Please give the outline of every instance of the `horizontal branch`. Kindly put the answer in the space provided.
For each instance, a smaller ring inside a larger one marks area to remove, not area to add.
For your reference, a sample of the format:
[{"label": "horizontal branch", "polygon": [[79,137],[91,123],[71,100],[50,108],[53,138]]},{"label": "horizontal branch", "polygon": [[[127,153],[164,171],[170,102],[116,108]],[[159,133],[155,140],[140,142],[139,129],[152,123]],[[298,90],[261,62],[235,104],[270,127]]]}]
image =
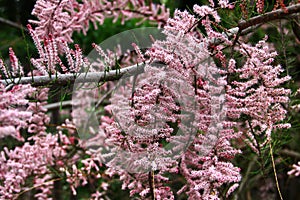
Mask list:
[{"label": "horizontal branch", "polygon": [[4,18],[0,17],[0,22],[8,25],[22,30],[22,29],[26,30],[25,29],[22,25],[17,23]]},{"label": "horizontal branch", "polygon": [[49,104],[44,105],[43,107],[48,110],[54,110],[61,107],[62,108],[67,107],[71,107],[72,105],[72,100],[66,100],[68,101],[57,102]]},{"label": "horizontal branch", "polygon": [[69,83],[72,83],[76,81],[76,83],[92,82],[96,82],[111,81],[120,79],[122,77],[131,76],[135,74],[142,73],[144,70],[145,63],[139,63],[139,64],[131,66],[117,70],[111,70],[107,72],[91,72],[75,74],[62,74],[47,76],[22,77],[20,78],[8,79],[0,80],[2,84],[6,85],[15,84],[33,84],[34,86],[38,86],[50,84],[57,84],[61,85]]},{"label": "horizontal branch", "polygon": [[280,151],[279,150],[279,154],[281,154],[294,157],[298,159],[300,159],[300,153],[298,152],[293,151],[288,149],[284,149]]},{"label": "horizontal branch", "polygon": [[[94,82],[111,81],[120,79],[123,75],[129,76],[133,75],[137,73],[142,73],[145,65],[142,63],[140,63],[135,65],[120,69],[121,70],[112,70],[108,72],[92,72],[77,74],[64,74],[52,75],[51,77],[47,76],[22,77],[21,78],[9,79],[0,80],[2,84],[6,85],[17,84],[32,84],[36,86],[42,85],[53,84],[63,84],[75,82],[90,82]],[[264,23],[274,20],[283,18],[290,15],[300,12],[300,3],[295,5],[290,6],[285,9],[281,9],[270,12],[251,18],[247,21],[243,20],[238,23],[238,26],[228,30],[226,34],[229,37],[231,37],[239,32],[242,33],[250,28],[258,25]],[[220,42],[218,39],[212,39],[211,42],[217,44]]]},{"label": "horizontal branch", "polygon": [[286,7],[285,9],[280,9],[263,14],[249,19],[250,20],[243,20],[238,23],[238,27],[240,31],[241,31],[249,27],[254,26],[259,24],[268,22],[286,17],[286,16],[300,12],[300,3],[298,3],[298,4]]}]

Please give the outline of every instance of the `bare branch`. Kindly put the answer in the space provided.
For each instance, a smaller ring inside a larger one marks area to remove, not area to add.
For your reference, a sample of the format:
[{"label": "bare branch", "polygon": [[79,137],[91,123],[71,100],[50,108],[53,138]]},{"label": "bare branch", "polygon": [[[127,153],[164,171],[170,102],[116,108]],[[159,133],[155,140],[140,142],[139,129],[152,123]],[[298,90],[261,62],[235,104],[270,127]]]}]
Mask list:
[{"label": "bare branch", "polygon": [[[21,77],[23,78],[8,79],[0,80],[2,84],[6,85],[15,84],[31,84],[35,85],[60,84],[64,84],[74,82],[76,79],[76,82],[92,82],[111,81],[120,79],[124,75],[129,76],[133,75],[137,73],[142,73],[145,65],[143,63],[139,63],[139,64],[127,67],[120,70],[112,70],[108,72],[91,72],[79,74],[66,74],[52,75],[51,77],[47,76]],[[259,27],[262,24],[274,20],[283,18],[294,14],[300,12],[300,3],[288,7],[284,10],[281,9],[266,13],[252,18],[246,21],[244,20],[239,22],[237,27],[228,30],[226,34],[229,38],[236,34],[240,31],[243,34],[247,33],[251,29]],[[218,44],[220,41],[213,39],[210,42]]]},{"label": "bare branch", "polygon": [[285,155],[297,158],[298,159],[300,159],[300,153],[298,152],[293,151],[288,149],[284,149],[280,151],[279,154]]},{"label": "bare branch", "polygon": [[278,19],[280,19],[293,14],[296,13],[300,12],[300,3],[298,3],[298,4],[286,7],[286,10],[280,9],[271,12],[265,13],[265,14],[254,17],[248,20],[247,21],[243,20],[238,23],[238,26],[239,30],[243,30],[249,27],[254,26],[259,24],[269,22]]},{"label": "bare branch", "polygon": [[15,28],[22,29],[20,30],[25,30],[25,28],[21,25],[15,22],[8,20],[4,18],[0,17],[0,22],[6,24]]},{"label": "bare branch", "polygon": [[32,84],[36,86],[38,86],[50,84],[63,84],[72,83],[76,81],[76,83],[93,82],[111,81],[120,79],[123,76],[130,76],[134,74],[141,73],[143,72],[145,64],[144,63],[140,63],[140,64],[135,65],[120,69],[121,70],[112,70],[108,72],[91,72],[75,74],[62,74],[47,76],[42,76],[26,77],[0,80],[2,84],[6,85],[15,84]]},{"label": "bare branch", "polygon": [[68,101],[57,102],[50,104],[44,105],[43,107],[48,110],[53,110],[61,107],[72,106],[72,100],[68,100]]}]

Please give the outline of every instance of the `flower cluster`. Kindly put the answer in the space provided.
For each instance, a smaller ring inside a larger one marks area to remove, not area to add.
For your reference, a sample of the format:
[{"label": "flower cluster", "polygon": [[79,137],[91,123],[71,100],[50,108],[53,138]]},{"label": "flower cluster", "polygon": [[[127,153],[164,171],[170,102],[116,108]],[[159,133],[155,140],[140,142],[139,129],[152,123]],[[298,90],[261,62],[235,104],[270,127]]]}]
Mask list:
[{"label": "flower cluster", "polygon": [[[198,20],[186,12],[176,11],[174,18],[169,20],[165,27],[166,39],[161,41],[157,40],[146,54],[153,63],[145,67],[145,73],[130,80],[134,82],[134,86],[127,88],[122,86],[111,99],[112,103],[109,107],[114,115],[115,122],[105,128],[105,133],[108,139],[107,145],[112,143],[114,147],[110,150],[115,157],[107,163],[112,167],[108,170],[109,174],[119,174],[124,186],[131,190],[131,195],[137,194],[141,196],[150,195],[158,195],[157,199],[164,198],[173,199],[174,195],[169,188],[160,186],[164,182],[168,181],[167,173],[175,173],[184,178],[188,183],[178,193],[186,192],[190,199],[197,199],[218,198],[220,188],[225,184],[239,182],[241,178],[239,171],[230,161],[240,151],[231,146],[230,141],[240,136],[232,130],[236,123],[224,120],[226,113],[223,107],[226,81],[226,71],[218,68],[214,64],[209,62],[211,54],[209,47],[211,41],[204,38],[193,26]],[[214,15],[216,20],[220,18],[210,8],[195,6],[195,11],[206,18],[202,22],[208,32],[214,35],[216,39],[229,43],[223,34],[215,34],[208,22],[208,15]],[[228,196],[237,188],[238,184],[233,184],[227,192]],[[148,180],[152,180],[157,187],[154,190]],[[127,172],[136,172],[140,170],[141,174],[133,175]],[[148,176],[152,173],[152,179]]]},{"label": "flower cluster", "polygon": [[80,2],[76,0],[38,0],[31,14],[37,17],[37,20],[29,20],[30,23],[37,25],[35,29],[39,38],[47,38],[51,33],[55,39],[61,41],[72,42],[72,35],[74,31],[82,31],[85,35],[88,30],[91,21],[96,29],[99,24],[103,24],[106,18],[114,18],[115,22],[121,17],[122,22],[134,18],[141,18],[144,20],[148,19],[162,25],[166,22],[169,17],[169,10],[162,5],[152,4],[148,5],[143,1],[136,0],[116,1],[109,1],[105,0],[101,1],[94,0],[90,1],[86,0]]},{"label": "flower cluster", "polygon": [[[52,34],[50,34],[44,37],[43,40],[38,36],[37,31],[32,29],[30,23],[27,27],[37,49],[40,57],[36,59],[31,57],[31,61],[34,67],[43,75],[47,75],[63,73],[76,73],[87,64],[87,60],[83,58],[82,52],[79,45],[75,44],[75,50],[70,49],[65,41],[54,38]],[[57,45],[60,44],[60,46],[65,55],[67,62],[67,68],[59,56],[59,51]]]},{"label": "flower cluster", "polygon": [[[0,188],[0,192],[1,198],[8,199],[14,199],[18,197],[20,192],[24,189],[23,185],[28,184],[26,181],[28,177],[34,174],[37,180],[33,185],[46,186],[44,185],[39,185],[41,176],[43,180],[49,180],[54,177],[48,176],[51,174],[49,170],[48,166],[54,165],[54,161],[55,159],[65,155],[66,152],[63,149],[58,143],[58,135],[48,134],[42,137],[34,137],[34,143],[33,145],[28,142],[25,142],[22,147],[17,147],[13,150],[9,150],[5,147],[1,154],[0,180],[3,181],[3,185],[1,184]],[[48,189],[49,193],[51,190],[51,185]]]},{"label": "flower cluster", "polygon": [[0,121],[1,119],[0,126],[0,138],[4,137],[9,136],[13,137],[19,140],[24,140],[20,133],[22,128],[27,128],[29,123],[27,118],[31,118],[32,112],[26,108],[30,102],[26,98],[30,94],[36,90],[29,85],[15,85],[10,89],[5,87],[4,85],[0,84]]},{"label": "flower cluster", "polygon": [[20,65],[19,61],[14,52],[12,48],[9,48],[9,56],[11,65],[11,69],[7,68],[9,67],[5,65],[2,59],[0,59],[0,65],[1,75],[0,77],[5,78],[10,78],[19,77],[24,75],[23,67]]},{"label": "flower cluster", "polygon": [[[245,44],[241,46],[240,51],[242,55],[247,56],[245,62],[241,68],[237,68],[234,60],[230,60],[228,68],[229,73],[239,74],[239,80],[232,81],[230,85],[227,86],[227,96],[228,116],[232,119],[239,119],[242,115],[248,118],[243,122],[246,128],[245,131],[246,138],[245,142],[257,153],[261,147],[271,140],[271,132],[277,129],[288,128],[291,126],[280,122],[286,117],[287,112],[283,106],[284,104],[288,103],[289,99],[290,90],[279,87],[284,83],[289,80],[290,76],[279,77],[282,70],[281,65],[273,66],[272,64],[276,55],[276,52],[271,52],[264,39],[253,47]],[[263,136],[263,141],[257,141],[257,136]]]}]

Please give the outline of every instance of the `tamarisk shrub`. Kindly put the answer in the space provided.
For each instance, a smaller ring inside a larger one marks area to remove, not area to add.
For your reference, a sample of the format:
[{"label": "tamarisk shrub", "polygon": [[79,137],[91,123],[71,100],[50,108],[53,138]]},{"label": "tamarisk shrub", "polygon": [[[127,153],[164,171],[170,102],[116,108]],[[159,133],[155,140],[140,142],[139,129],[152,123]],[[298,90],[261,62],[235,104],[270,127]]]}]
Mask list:
[{"label": "tamarisk shrub", "polygon": [[[232,3],[226,0],[210,1],[205,5],[194,5],[190,11],[175,10],[171,17],[170,10],[163,4],[137,0],[118,1],[76,0],[37,0],[32,12],[36,19],[28,21],[27,29],[37,49],[38,57],[29,58],[33,68],[24,70],[13,50],[9,49],[10,66],[0,59],[1,82],[0,87],[0,139],[16,140],[13,146],[1,145],[0,160],[0,199],[60,199],[76,197],[94,199],[109,199],[115,195],[111,192],[116,180],[121,182],[121,189],[129,191],[129,198],[147,199],[230,199],[239,193],[247,180],[241,173],[246,170],[235,161],[237,155],[262,157],[262,150],[270,147],[270,151],[278,193],[282,199],[278,182],[272,148],[273,137],[280,131],[292,127],[286,120],[290,98],[292,91],[283,85],[292,79],[277,60],[278,53],[270,46],[267,35],[255,44],[247,43],[247,34],[258,25],[300,12],[299,2],[284,6],[283,1],[277,1],[273,11],[265,12],[265,2],[260,0],[246,7],[244,1]],[[144,50],[138,42],[133,42],[130,49],[125,49],[120,45],[112,50],[103,49],[101,45],[91,44],[99,56],[94,60],[89,60],[78,44],[72,45],[74,31],[87,34],[93,24],[95,29],[105,23],[107,18],[112,18],[114,23],[120,19],[122,23],[134,19],[139,19],[138,23],[149,22],[160,28],[163,38],[147,35],[152,41],[152,45]],[[58,109],[70,101],[61,101],[58,107],[51,103],[51,86],[61,84],[62,88],[71,88],[76,80],[89,80],[93,83],[71,95],[81,101],[73,101],[72,109],[60,109],[60,114],[66,118],[58,124],[50,124],[51,109]],[[238,19],[226,24],[222,12],[234,12],[241,8],[243,15],[254,18]],[[299,165],[294,165],[289,174],[299,176]],[[138,69],[142,69],[143,73],[127,73]],[[254,5],[258,13],[249,13]],[[265,170],[262,159],[261,170]]]}]

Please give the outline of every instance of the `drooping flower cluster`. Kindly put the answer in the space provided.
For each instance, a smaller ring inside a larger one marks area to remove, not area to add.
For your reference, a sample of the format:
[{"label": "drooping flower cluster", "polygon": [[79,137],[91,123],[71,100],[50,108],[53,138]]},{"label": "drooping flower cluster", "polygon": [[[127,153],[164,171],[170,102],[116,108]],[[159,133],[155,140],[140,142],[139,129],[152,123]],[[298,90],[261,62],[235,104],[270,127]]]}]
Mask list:
[{"label": "drooping flower cluster", "polygon": [[264,9],[264,0],[257,0],[256,3],[257,12],[259,13],[263,13]]},{"label": "drooping flower cluster", "polygon": [[72,42],[72,35],[74,31],[82,31],[85,35],[89,28],[89,23],[92,22],[95,28],[103,24],[106,18],[113,18],[115,22],[121,17],[122,22],[134,18],[142,18],[142,20],[147,20],[154,21],[161,25],[165,23],[169,17],[169,10],[164,7],[164,5],[153,4],[147,5],[144,1],[134,0],[128,0],[124,1],[120,0],[116,1],[106,1],[108,0],[98,1],[93,0],[91,1],[85,0],[80,2],[76,0],[38,0],[32,12],[32,15],[36,16],[38,20],[29,20],[30,23],[37,25],[36,31],[39,38],[48,38],[51,33],[54,38],[60,41]]},{"label": "drooping flower cluster", "polygon": [[[146,75],[142,74],[132,79],[134,85],[130,87],[121,87],[111,99],[112,103],[109,107],[114,116],[115,121],[105,128],[105,133],[108,138],[108,145],[112,143],[116,147],[111,149],[109,156],[116,156],[108,162],[109,167],[108,174],[119,174],[123,183],[123,187],[131,189],[131,195],[138,194],[142,196],[157,195],[156,198],[161,199],[166,198],[171,199],[175,197],[167,186],[162,188],[161,184],[169,179],[166,173],[174,173],[184,177],[188,183],[178,193],[185,191],[191,199],[197,199],[218,198],[220,189],[224,184],[240,182],[239,169],[229,162],[239,151],[234,149],[229,141],[240,136],[232,130],[235,123],[225,121],[225,110],[222,106],[225,99],[223,92],[226,84],[225,70],[219,69],[210,61],[209,45],[211,41],[203,37],[195,29],[194,25],[198,20],[186,12],[176,11],[174,18],[169,20],[165,28],[166,40],[156,41],[152,47],[146,54],[152,59],[152,64],[145,67]],[[215,12],[203,12],[208,9],[195,6],[195,11],[206,17],[202,22],[210,34],[214,33],[207,23],[207,15],[215,15],[215,20],[219,19]],[[228,42],[223,34],[215,34],[220,41]],[[234,183],[227,192],[229,196],[238,185]],[[133,176],[129,172],[133,169],[142,172]],[[157,187],[153,188],[148,180],[152,180]]]},{"label": "drooping flower cluster", "polygon": [[[21,140],[25,139],[21,136],[21,129],[27,128],[29,123],[28,118],[30,118],[32,114],[32,110],[28,109],[29,102],[28,98],[31,94],[35,92],[35,88],[29,85],[11,85],[7,87],[0,83],[0,138],[3,138],[9,136],[13,137],[18,140]],[[23,75],[23,68],[20,64],[11,47],[9,52],[11,67],[5,65],[2,59],[0,59],[0,73],[2,79],[12,79],[18,76]]]},{"label": "drooping flower cluster", "polygon": [[15,138],[19,140],[24,140],[20,133],[22,128],[26,128],[28,125],[28,118],[31,118],[32,112],[26,108],[29,102],[26,98],[30,94],[36,90],[29,85],[16,85],[12,87],[12,89],[5,88],[4,84],[0,84],[0,123],[0,138],[10,136]]},{"label": "drooping flower cluster", "polygon": [[[173,20],[170,20],[170,24],[165,27],[168,32],[167,42],[157,42],[152,55],[155,59],[166,58],[168,56],[161,56],[162,52],[172,54],[175,50],[176,59],[170,60],[170,68],[178,58],[178,62],[173,66],[180,69],[185,73],[189,72],[189,81],[194,88],[195,92],[195,99],[199,106],[195,113],[195,118],[197,133],[193,139],[193,141],[181,158],[178,171],[189,182],[178,193],[185,191],[189,196],[190,199],[201,199],[218,198],[219,194],[219,190],[222,185],[227,183],[236,183],[240,181],[239,168],[235,167],[228,161],[233,158],[238,151],[231,146],[230,140],[239,136],[232,129],[235,123],[227,122],[225,119],[226,114],[224,106],[224,87],[227,83],[224,69],[217,68],[215,64],[209,61],[211,53],[209,49],[211,40],[207,40],[205,37],[199,39],[197,31],[194,30],[193,23],[186,24],[186,27],[182,26],[182,21],[189,19],[195,22],[196,20],[189,13],[177,11]],[[220,18],[210,8],[194,6],[194,11],[199,15],[204,17],[201,22],[206,29],[207,33],[216,40],[224,41],[225,43],[230,44],[228,40],[224,35],[215,33],[212,29],[207,16],[212,14],[217,22]],[[182,36],[183,40],[178,45],[178,38],[181,33],[182,29],[191,31]],[[235,184],[228,191],[228,195],[238,186]],[[165,46],[165,50],[160,48]],[[159,53],[155,53],[157,48]]]},{"label": "drooping flower cluster", "polygon": [[[271,134],[275,129],[288,128],[291,126],[280,122],[286,117],[287,110],[282,105],[288,103],[289,99],[290,90],[279,87],[291,78],[289,76],[279,77],[282,70],[281,65],[273,66],[274,58],[277,55],[276,52],[271,52],[266,44],[266,40],[262,40],[253,47],[249,45],[243,44],[240,48],[240,53],[246,57],[245,62],[241,68],[236,67],[235,61],[230,59],[228,69],[229,73],[239,74],[239,80],[232,81],[230,85],[227,86],[228,90],[227,94],[228,116],[233,119],[239,119],[242,115],[248,118],[243,122],[246,127],[245,134],[248,139],[245,140],[252,150],[258,153],[258,149],[265,145],[271,140]],[[258,136],[263,136],[263,140],[259,142],[256,138]]]},{"label": "drooping flower cluster", "polygon": [[[0,190],[0,194],[1,198],[6,199],[13,199],[17,198],[18,194],[26,188],[23,187],[26,183],[27,178],[33,174],[37,178],[37,182],[35,184],[39,185],[40,177],[44,177],[43,179],[49,181],[52,177],[47,176],[51,174],[47,166],[54,165],[54,159],[65,155],[66,152],[62,149],[58,143],[58,135],[47,134],[47,135],[40,137],[34,137],[35,142],[32,146],[29,142],[25,142],[22,147],[17,147],[13,150],[8,150],[6,147],[1,153],[0,181],[3,181],[3,186],[1,183]],[[49,193],[51,190],[51,185],[50,187]]]}]

